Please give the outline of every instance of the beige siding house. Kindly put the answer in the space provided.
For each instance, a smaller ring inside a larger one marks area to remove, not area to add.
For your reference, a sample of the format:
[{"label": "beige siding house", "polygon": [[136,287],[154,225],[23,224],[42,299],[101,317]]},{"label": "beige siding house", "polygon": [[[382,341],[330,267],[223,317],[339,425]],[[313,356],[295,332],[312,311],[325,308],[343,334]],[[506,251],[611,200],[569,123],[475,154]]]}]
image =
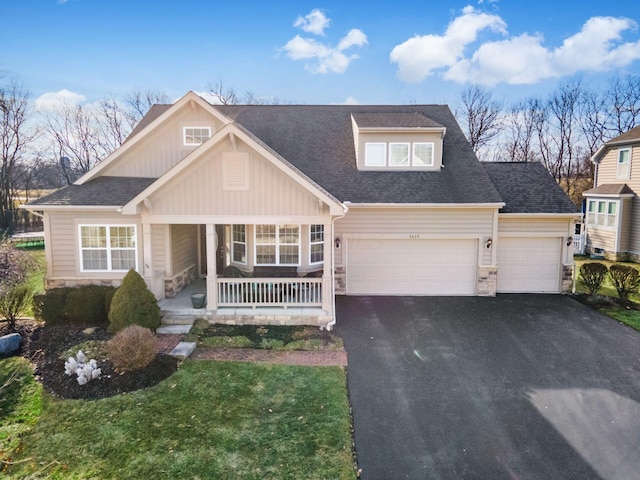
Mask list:
[{"label": "beige siding house", "polygon": [[584,192],[585,204],[586,246],[589,253],[602,255],[610,260],[625,260],[640,261],[640,204],[636,192],[640,191],[640,126],[635,128],[605,143],[592,158],[596,166],[594,188]]},{"label": "beige siding house", "polygon": [[543,168],[536,164],[479,164],[448,107],[440,105],[368,106],[300,106],[212,105],[190,92],[174,104],[154,106],[121,147],[75,183],[25,206],[44,215],[46,238],[47,288],[95,283],[118,285],[128,269],[137,269],[166,310],[186,291],[206,293],[206,307],[194,313],[222,322],[334,325],[334,295],[494,295],[501,292],[564,292],[569,288],[572,262],[568,243],[577,214],[572,204]]}]

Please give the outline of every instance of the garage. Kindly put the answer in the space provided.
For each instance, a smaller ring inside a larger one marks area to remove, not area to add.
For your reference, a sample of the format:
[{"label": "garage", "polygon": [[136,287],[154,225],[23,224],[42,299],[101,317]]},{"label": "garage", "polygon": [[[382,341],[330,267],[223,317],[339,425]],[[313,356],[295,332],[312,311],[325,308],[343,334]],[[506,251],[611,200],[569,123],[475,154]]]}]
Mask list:
[{"label": "garage", "polygon": [[562,237],[500,237],[497,252],[497,289],[498,293],[516,293],[520,292],[539,293],[558,293],[560,289],[560,282],[562,243]]},{"label": "garage", "polygon": [[347,244],[346,294],[351,295],[476,295],[477,249],[477,239],[364,239],[348,239]]}]

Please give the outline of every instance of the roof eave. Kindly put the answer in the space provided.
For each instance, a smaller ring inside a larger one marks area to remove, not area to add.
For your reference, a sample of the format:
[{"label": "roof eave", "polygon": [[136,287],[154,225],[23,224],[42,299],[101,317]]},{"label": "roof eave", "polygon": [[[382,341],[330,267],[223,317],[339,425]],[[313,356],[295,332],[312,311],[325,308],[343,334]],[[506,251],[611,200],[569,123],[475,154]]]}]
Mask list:
[{"label": "roof eave", "polygon": [[505,202],[477,203],[359,203],[344,201],[344,204],[351,208],[450,208],[467,208],[465,209],[474,208],[501,208],[505,206]]}]

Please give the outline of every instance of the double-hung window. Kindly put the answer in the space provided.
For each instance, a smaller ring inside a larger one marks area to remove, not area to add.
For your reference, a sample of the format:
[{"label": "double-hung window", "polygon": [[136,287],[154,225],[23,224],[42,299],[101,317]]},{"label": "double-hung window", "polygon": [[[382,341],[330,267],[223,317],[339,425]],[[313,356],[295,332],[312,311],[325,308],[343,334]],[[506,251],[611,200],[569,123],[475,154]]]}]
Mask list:
[{"label": "double-hung window", "polygon": [[618,151],[618,155],[616,177],[618,178],[625,179],[629,179],[630,170],[630,166],[631,148],[620,148]]},{"label": "double-hung window", "polygon": [[587,224],[593,226],[609,228],[615,228],[618,211],[618,201],[594,200],[589,200],[587,208]]},{"label": "double-hung window", "polygon": [[256,265],[300,265],[300,225],[286,225],[256,225],[255,230]]},{"label": "double-hung window", "polygon": [[310,264],[318,264],[323,262],[324,258],[324,225],[310,225]]},{"label": "double-hung window", "polygon": [[232,253],[232,258],[234,262],[245,264],[247,263],[246,252],[246,226],[244,225],[236,224],[232,226],[232,241],[231,245]]},{"label": "double-hung window", "polygon": [[136,233],[136,225],[79,225],[81,271],[110,271],[119,272],[137,268]]},{"label": "double-hung window", "polygon": [[211,134],[211,127],[183,127],[183,142],[184,146],[196,146],[200,145],[210,138]]}]

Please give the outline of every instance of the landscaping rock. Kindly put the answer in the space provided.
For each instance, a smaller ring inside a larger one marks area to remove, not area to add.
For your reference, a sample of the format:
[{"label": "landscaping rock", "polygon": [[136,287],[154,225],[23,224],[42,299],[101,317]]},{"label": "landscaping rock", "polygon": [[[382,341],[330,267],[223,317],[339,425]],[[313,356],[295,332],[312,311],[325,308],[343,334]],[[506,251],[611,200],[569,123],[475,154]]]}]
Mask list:
[{"label": "landscaping rock", "polygon": [[17,333],[13,333],[0,337],[0,355],[4,355],[9,354],[17,350],[20,346],[22,339],[21,335]]}]

